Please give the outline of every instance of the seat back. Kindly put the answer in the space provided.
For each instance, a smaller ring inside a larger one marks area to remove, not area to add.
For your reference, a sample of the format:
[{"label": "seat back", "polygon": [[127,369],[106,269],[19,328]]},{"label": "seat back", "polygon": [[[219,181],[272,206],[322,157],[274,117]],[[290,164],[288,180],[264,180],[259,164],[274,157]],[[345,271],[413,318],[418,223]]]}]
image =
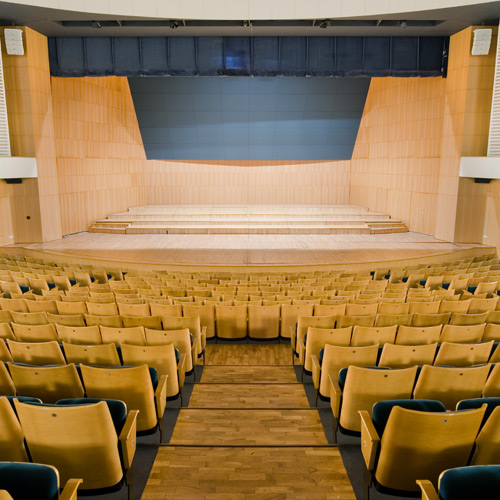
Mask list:
[{"label": "seat back", "polygon": [[56,306],[57,310],[56,313],[60,315],[85,315],[88,311],[86,305],[84,301],[67,302],[56,300]]},{"label": "seat back", "polygon": [[49,323],[59,325],[78,327],[85,327],[84,315],[79,314],[75,315],[58,315],[47,313],[47,318]]},{"label": "seat back", "polygon": [[121,316],[103,316],[97,315],[85,314],[85,322],[87,326],[102,326],[100,325],[111,327],[119,328],[124,326]]},{"label": "seat back", "polygon": [[446,365],[460,367],[470,366],[476,364],[480,364],[487,363],[490,357],[494,343],[493,339],[489,342],[472,344],[466,344],[443,342],[440,347],[439,351],[434,362],[435,365]]},{"label": "seat back", "polygon": [[124,328],[113,328],[100,325],[100,331],[103,344],[109,344],[113,343],[117,345],[124,344],[128,344],[142,346],[146,345],[145,333],[144,332],[144,327],[140,326]]},{"label": "seat back", "polygon": [[380,454],[375,473],[375,477],[378,483],[388,488],[404,491],[418,491],[416,480],[420,478],[427,478],[436,484],[440,473],[445,469],[466,464],[484,415],[485,408],[461,412],[451,412],[441,413],[414,411],[397,406],[392,409],[380,442]]},{"label": "seat back", "polygon": [[339,422],[342,428],[359,433],[361,429],[361,423],[358,411],[366,410],[371,415],[373,406],[377,401],[397,399],[409,399],[411,396],[417,372],[417,366],[406,368],[390,370],[364,368],[350,365],[348,369],[343,390],[342,407]]},{"label": "seat back", "polygon": [[376,366],[379,347],[378,344],[365,347],[348,347],[334,346],[326,344],[324,348],[324,352],[321,370],[321,377],[319,391],[323,397],[330,397],[330,391],[329,376],[338,380],[339,371],[343,368],[353,365],[358,366]]},{"label": "seat back", "polygon": [[280,322],[281,308],[279,304],[274,305],[248,305],[248,334],[250,338],[259,339],[269,339],[278,338],[280,334]]},{"label": "seat back", "polygon": [[151,314],[150,307],[148,303],[143,304],[139,304],[123,303],[118,302],[118,306],[119,314],[123,316],[150,316]]},{"label": "seat back", "polygon": [[456,342],[460,343],[477,342],[481,341],[483,336],[486,324],[473,325],[445,325],[443,326],[439,342]]},{"label": "seat back", "polygon": [[57,315],[58,311],[55,300],[26,300],[26,304],[30,313],[39,312],[48,312]]},{"label": "seat back", "polygon": [[93,398],[116,399],[124,402],[129,410],[139,410],[137,422],[137,431],[145,431],[155,428],[158,422],[154,397],[154,390],[149,370],[147,365],[111,368],[87,366],[82,364],[80,368],[87,396]]},{"label": "seat back", "polygon": [[439,498],[442,500],[468,500],[474,498],[485,500],[495,500],[498,496],[498,491],[500,491],[500,465],[472,466],[459,467],[447,470],[442,472],[439,478]]},{"label": "seat back", "polygon": [[335,316],[342,315],[346,314],[346,303],[342,304],[325,304],[322,299],[322,304],[316,304],[314,307],[314,316]]},{"label": "seat back", "polygon": [[449,323],[451,325],[478,325],[487,322],[488,312],[483,312],[485,313],[472,314],[452,313]]},{"label": "seat back", "polygon": [[438,313],[455,313],[453,312],[459,313],[466,314],[468,311],[470,303],[470,299],[468,300],[443,300],[442,299]]},{"label": "seat back", "polygon": [[480,397],[482,393],[489,371],[489,366],[485,365],[477,367],[459,368],[450,368],[426,365],[423,366],[416,383],[413,396],[417,399],[431,399],[440,401],[450,410],[454,409],[459,400]]},{"label": "seat back", "polygon": [[304,341],[304,337],[309,327],[332,329],[336,326],[337,316],[305,316],[299,315],[297,322],[297,330],[296,343],[303,345]]},{"label": "seat back", "polygon": [[[200,325],[206,327],[206,338],[215,338],[215,306],[208,303],[204,305],[194,304],[182,304],[182,310],[184,317],[199,317]],[[169,314],[164,314],[162,315],[173,316],[175,315]],[[180,316],[180,314],[176,314],[175,316]]]},{"label": "seat back", "polygon": [[102,339],[101,334],[98,326],[76,327],[61,325],[57,324],[56,327],[59,342],[63,342],[84,345],[102,344]]},{"label": "seat back", "polygon": [[53,465],[58,469],[63,483],[72,477],[79,477],[83,479],[82,490],[111,487],[119,483],[123,475],[117,443],[117,434],[107,404],[103,401],[89,405],[67,406],[49,406],[21,403],[16,401],[15,405],[25,436],[30,455],[34,461]]},{"label": "seat back", "polygon": [[416,313],[413,317],[412,326],[417,327],[426,327],[431,326],[444,325],[448,323],[450,317],[450,313],[432,314],[426,314]]},{"label": "seat back", "polygon": [[196,356],[203,351],[203,346],[201,334],[201,329],[200,318],[197,316],[186,316],[182,317],[162,316],[163,330],[175,330],[188,329],[193,338],[193,342],[197,345],[195,352]]},{"label": "seat back", "polygon": [[337,328],[343,328],[351,326],[356,326],[356,325],[369,327],[374,326],[376,317],[375,315],[366,315],[356,316],[348,315],[338,316],[337,323]]},{"label": "seat back", "polygon": [[351,346],[356,347],[366,346],[376,344],[385,345],[383,344],[389,343],[393,344],[395,342],[397,327],[396,325],[383,327],[368,327],[356,325],[353,330],[351,342]]},{"label": "seat back", "polygon": [[63,354],[57,341],[43,342],[31,343],[33,342],[22,342],[7,340],[8,346],[14,362],[35,365],[60,364],[65,364],[65,360]]},{"label": "seat back", "polygon": [[283,338],[291,338],[291,331],[296,331],[299,316],[312,316],[314,312],[315,305],[311,304],[293,305],[283,304],[281,308],[281,329],[280,336]]},{"label": "seat back", "polygon": [[46,312],[35,312],[31,313],[27,312],[27,313],[12,311],[12,317],[14,322],[18,324],[29,325],[41,325],[49,323]]},{"label": "seat back", "polygon": [[440,337],[442,326],[438,325],[429,327],[419,327],[405,326],[401,325],[398,329],[395,343],[399,345],[415,345],[432,344],[437,343]]},{"label": "seat back", "polygon": [[387,302],[381,301],[379,305],[378,312],[379,315],[407,315],[409,312],[409,308],[410,304],[405,302]]},{"label": "seat back", "polygon": [[121,364],[120,359],[115,344],[108,344],[86,345],[68,343],[63,341],[63,347],[67,362],[69,363],[104,366],[120,366]]},{"label": "seat back", "polygon": [[309,327],[307,331],[307,336],[305,350],[305,359],[304,366],[305,370],[310,371],[312,370],[312,365],[311,356],[315,355],[318,356],[321,349],[327,344],[346,347],[350,345],[352,333],[352,327],[334,329],[329,329]]},{"label": "seat back", "polygon": [[248,313],[247,309],[248,305],[230,306],[222,306],[217,304],[215,308],[217,337],[229,339],[239,339],[246,338],[247,334],[247,317]]},{"label": "seat back", "polygon": [[378,365],[384,367],[399,368],[412,366],[416,365],[433,364],[438,344],[437,343],[420,345],[402,345],[386,343],[383,348],[381,356]]},{"label": "seat back", "polygon": [[12,327],[17,340],[25,342],[47,342],[57,340],[57,333],[53,324],[37,325],[25,325],[14,323],[12,323]]},{"label": "seat back", "polygon": [[7,363],[17,392],[18,396],[27,396],[40,398],[45,403],[55,403],[57,400],[65,398],[78,398],[83,397],[84,393],[80,378],[74,364],[58,366],[44,366],[37,367],[20,365],[13,363]]},{"label": "seat back", "polygon": [[121,347],[121,351],[124,365],[131,366],[139,366],[145,364],[156,369],[159,377],[162,375],[167,375],[167,397],[172,397],[177,395],[180,389],[177,371],[177,367],[174,344],[170,344],[154,346],[142,346],[123,344]]},{"label": "seat back", "polygon": [[187,328],[179,330],[152,330],[147,328],[145,330],[147,346],[152,346],[172,344],[178,349],[180,355],[186,355],[186,359],[185,372],[188,373],[193,369],[193,363],[191,345],[191,337],[188,329]]},{"label": "seat back", "polygon": [[160,316],[121,316],[123,322],[123,326],[127,328],[141,326],[145,328],[151,329],[162,330],[162,320]]}]

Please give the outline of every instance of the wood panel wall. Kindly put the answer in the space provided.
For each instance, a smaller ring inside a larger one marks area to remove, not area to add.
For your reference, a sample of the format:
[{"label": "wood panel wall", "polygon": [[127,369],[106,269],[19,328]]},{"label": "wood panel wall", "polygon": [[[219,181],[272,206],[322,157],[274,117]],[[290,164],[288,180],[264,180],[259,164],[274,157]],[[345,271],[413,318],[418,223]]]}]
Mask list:
[{"label": "wood panel wall", "polygon": [[[389,78],[372,80],[351,164],[350,204],[367,204],[370,209],[386,212],[405,221],[411,230],[428,234],[454,242],[456,234],[460,157],[466,152],[476,155],[488,134],[485,122],[489,120],[489,110],[492,92],[484,87],[492,84],[491,56],[470,56],[473,26],[450,38],[448,78],[413,79]],[[496,36],[492,42],[492,53],[496,44]]]},{"label": "wood panel wall", "polygon": [[57,164],[63,234],[86,231],[91,223],[112,213],[126,210],[131,206],[146,204],[143,187],[147,163],[127,79],[122,77],[107,77],[103,78],[52,78],[52,92],[54,109]]}]

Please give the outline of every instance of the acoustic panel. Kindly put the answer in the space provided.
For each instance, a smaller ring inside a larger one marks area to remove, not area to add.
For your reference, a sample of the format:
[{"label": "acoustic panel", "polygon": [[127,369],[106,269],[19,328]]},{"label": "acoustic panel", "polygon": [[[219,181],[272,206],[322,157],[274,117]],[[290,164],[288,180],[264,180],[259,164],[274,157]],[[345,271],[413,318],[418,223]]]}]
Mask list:
[{"label": "acoustic panel", "polygon": [[137,77],[128,78],[144,145],[148,159],[183,160],[248,160],[253,161],[266,160],[304,161],[347,160],[351,158],[370,82],[369,78],[217,77]]}]

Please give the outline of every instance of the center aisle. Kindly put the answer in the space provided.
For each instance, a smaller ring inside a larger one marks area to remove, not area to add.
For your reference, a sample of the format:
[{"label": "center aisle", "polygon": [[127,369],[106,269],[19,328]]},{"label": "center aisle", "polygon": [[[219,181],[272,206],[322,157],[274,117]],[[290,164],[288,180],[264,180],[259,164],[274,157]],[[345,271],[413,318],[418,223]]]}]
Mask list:
[{"label": "center aisle", "polygon": [[207,345],[207,361],[200,383],[195,384],[188,408],[181,409],[169,445],[160,447],[142,498],[148,500],[187,499],[220,500],[279,499],[329,499],[356,500],[337,447],[329,447],[317,410],[310,408],[303,386],[298,383],[290,358],[289,346],[283,345],[246,345]]}]

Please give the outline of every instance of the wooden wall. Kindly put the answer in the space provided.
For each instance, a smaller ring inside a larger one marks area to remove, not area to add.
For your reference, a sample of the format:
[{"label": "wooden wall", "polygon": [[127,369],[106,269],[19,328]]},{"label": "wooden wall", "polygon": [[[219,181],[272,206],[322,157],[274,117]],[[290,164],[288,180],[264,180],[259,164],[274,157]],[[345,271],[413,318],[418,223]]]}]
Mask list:
[{"label": "wooden wall", "polygon": [[[461,156],[485,154],[484,143],[487,139],[493,75],[491,67],[496,45],[496,28],[490,56],[470,56],[473,26],[451,37],[450,41],[448,75],[447,79],[389,78],[372,80],[351,164],[350,204],[366,204],[370,209],[385,212],[406,222],[412,231],[426,233],[448,241],[461,241],[464,223],[469,228],[469,223],[457,217],[457,205],[459,198],[459,169]],[[467,211],[467,203],[462,203],[462,210]]]},{"label": "wooden wall", "polygon": [[146,204],[143,186],[147,163],[127,79],[122,77],[100,78],[52,78],[52,92],[54,109],[57,165],[63,234],[86,231],[91,223],[112,213],[126,210],[131,206]]},{"label": "wooden wall", "polygon": [[152,204],[204,204],[345,204],[349,203],[348,191],[349,187],[349,161],[291,163],[283,162],[248,162],[235,163],[231,162],[209,163],[197,162],[151,161],[148,165],[148,172],[145,177],[147,203]]}]

